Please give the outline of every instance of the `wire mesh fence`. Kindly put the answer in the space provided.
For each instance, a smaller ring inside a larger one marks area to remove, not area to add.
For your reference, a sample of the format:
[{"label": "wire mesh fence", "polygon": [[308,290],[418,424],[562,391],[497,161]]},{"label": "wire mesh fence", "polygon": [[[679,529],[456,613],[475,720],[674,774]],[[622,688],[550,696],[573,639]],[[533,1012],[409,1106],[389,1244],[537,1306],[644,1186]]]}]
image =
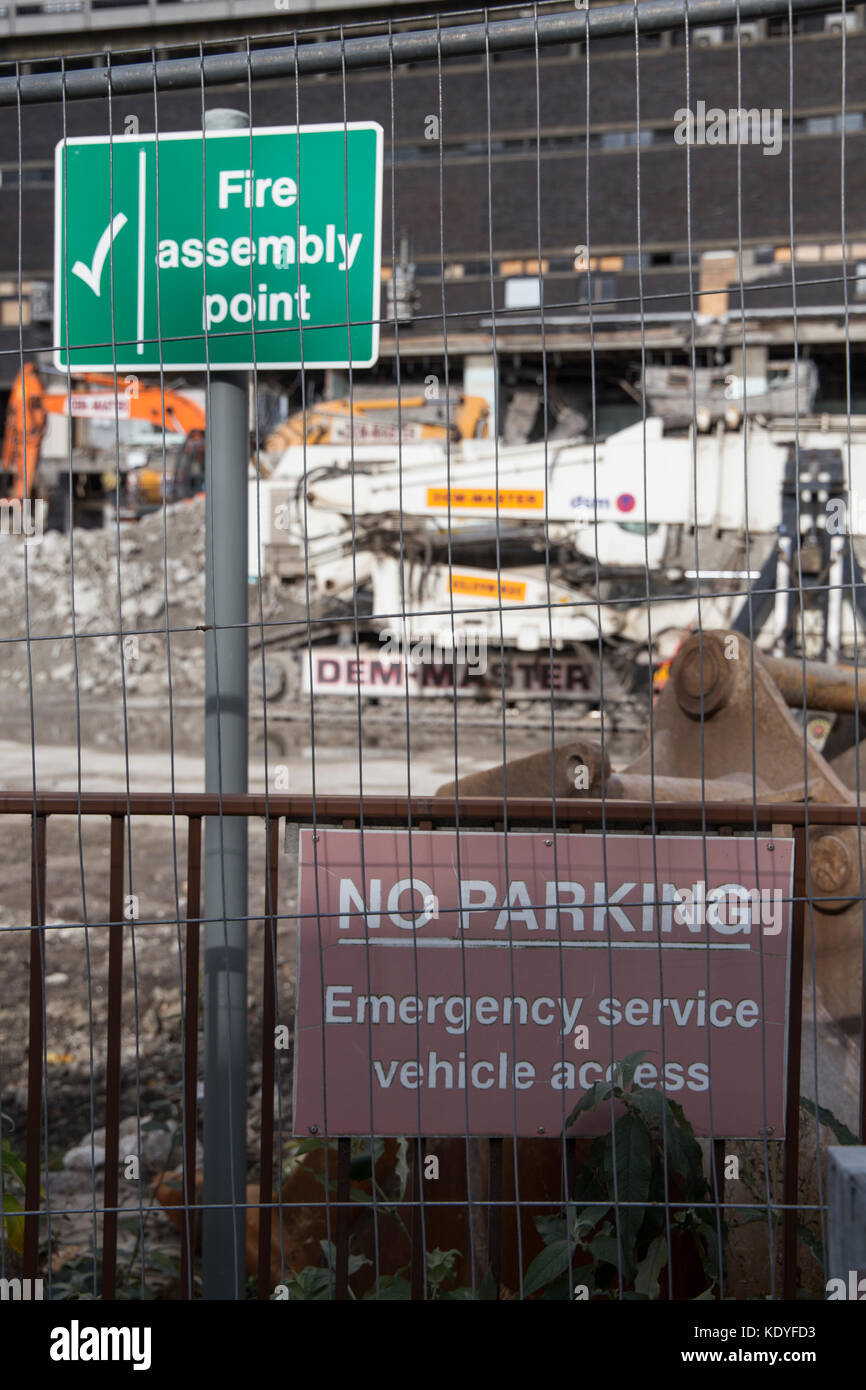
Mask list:
[{"label": "wire mesh fence", "polygon": [[5,64],[0,77],[0,386],[7,398],[0,507],[3,754],[2,1296],[59,1299],[711,1299],[852,1297],[828,1200],[828,1149],[864,1142],[863,867],[859,761],[865,415],[859,399],[866,251],[862,8],[705,0],[684,4],[486,10],[179,46]]}]

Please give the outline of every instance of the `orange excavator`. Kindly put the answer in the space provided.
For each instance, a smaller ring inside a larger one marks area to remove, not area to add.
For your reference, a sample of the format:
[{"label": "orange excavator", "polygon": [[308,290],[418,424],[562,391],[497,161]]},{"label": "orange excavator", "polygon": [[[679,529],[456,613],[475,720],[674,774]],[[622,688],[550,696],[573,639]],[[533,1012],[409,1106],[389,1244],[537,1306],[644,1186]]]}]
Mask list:
[{"label": "orange excavator", "polygon": [[429,399],[423,392],[399,391],[355,385],[351,396],[318,402],[292,415],[274,430],[265,443],[265,452],[272,453],[305,444],[389,444],[470,439],[489,437],[489,406],[484,398],[453,392],[448,402],[438,396]]},{"label": "orange excavator", "polygon": [[[54,488],[68,493],[67,467],[55,468],[53,481],[39,459],[48,414],[99,420],[150,422],[162,436],[173,435],[183,442],[166,459],[163,447],[149,451],[154,455],[143,464],[123,471],[123,505],[129,518],[189,496],[204,486],[204,411],[195,401],[177,391],[141,381],[136,377],[94,373],[77,375],[69,391],[46,392],[35,365],[27,363],[17,377],[9,397],[0,465],[0,497],[48,496]],[[484,399],[454,392],[447,403],[418,392],[401,395],[384,387],[358,387],[349,398],[321,402],[288,418],[266,441],[265,451],[279,453],[294,444],[346,443],[389,444],[414,441],[484,438],[489,436],[489,409]],[[119,462],[114,453],[82,461],[73,449],[74,496],[99,508],[104,486],[113,491]],[[264,474],[270,470],[260,459]]]},{"label": "orange excavator", "polygon": [[[151,423],[160,431],[185,438],[201,439],[205,421],[204,412],[195,401],[173,390],[156,385],[146,385],[137,378],[90,373],[75,377],[70,391],[46,392],[35,365],[27,362],[15,380],[8,401],[0,467],[0,497],[22,499],[46,495],[51,489],[40,465],[40,454],[48,414],[112,422],[133,420]],[[106,459],[76,470],[77,497],[86,495],[88,478],[94,479],[93,487],[101,488]],[[108,471],[113,472],[118,465],[113,457]],[[145,501],[144,490],[139,486],[139,497]],[[162,493],[152,500],[158,505]],[[161,489],[161,471],[156,485]]]}]

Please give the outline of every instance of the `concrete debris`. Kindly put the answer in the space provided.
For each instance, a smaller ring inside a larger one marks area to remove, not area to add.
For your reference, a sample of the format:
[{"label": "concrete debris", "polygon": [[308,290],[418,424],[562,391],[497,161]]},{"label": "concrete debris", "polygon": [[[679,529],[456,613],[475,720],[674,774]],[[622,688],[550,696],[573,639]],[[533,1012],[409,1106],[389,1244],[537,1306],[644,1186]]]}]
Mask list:
[{"label": "concrete debris", "polygon": [[[34,691],[74,693],[76,670],[80,692],[97,695],[123,689],[140,697],[165,697],[170,667],[173,692],[182,699],[198,696],[204,688],[204,633],[200,629],[205,621],[205,500],[203,496],[155,512],[129,528],[77,529],[69,534],[52,531],[27,546],[20,538],[0,536],[0,609],[4,614],[4,641],[0,647],[0,681],[10,698],[16,690],[27,696],[32,676]],[[256,584],[250,585],[250,617],[255,623],[259,616],[259,596]],[[276,610],[276,595],[264,593],[266,619]],[[246,535],[238,535],[238,544],[247,545]]]},{"label": "concrete debris", "polygon": [[[135,1115],[121,1122],[119,1129],[119,1160],[121,1164],[129,1156],[140,1156],[143,1168],[153,1172],[159,1172],[165,1169],[172,1155],[176,1140],[177,1122],[172,1120],[154,1126],[151,1115],[143,1115],[141,1121],[141,1137],[139,1146],[138,1121]],[[64,1155],[63,1167],[70,1170],[87,1171],[104,1167],[106,1132],[103,1127],[87,1135],[83,1140]]]},{"label": "concrete debris", "polygon": [[104,1167],[105,1159],[105,1149],[94,1144],[93,1150],[88,1142],[70,1150],[64,1155],[63,1162],[64,1168],[79,1171],[87,1171],[92,1166],[95,1170]]}]

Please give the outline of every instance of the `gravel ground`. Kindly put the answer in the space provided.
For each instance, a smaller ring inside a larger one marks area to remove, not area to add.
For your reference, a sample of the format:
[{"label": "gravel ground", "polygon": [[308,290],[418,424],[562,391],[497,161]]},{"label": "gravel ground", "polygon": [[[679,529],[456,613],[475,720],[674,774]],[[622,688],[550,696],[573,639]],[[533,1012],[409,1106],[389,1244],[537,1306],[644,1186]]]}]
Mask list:
[{"label": "gravel ground", "polygon": [[[108,934],[106,927],[81,922],[98,923],[107,919],[108,825],[103,819],[86,823],[80,837],[74,819],[55,818],[50,823],[48,894],[50,928],[44,934],[46,1059],[43,1145],[47,1133],[47,1204],[56,1215],[50,1227],[53,1270],[93,1248],[93,1210],[103,1202],[104,1165],[99,1147],[105,1114]],[[131,891],[139,893],[140,920],[125,934],[120,1115],[134,1131],[138,1114],[145,1126],[141,1147],[133,1134],[133,1150],[141,1153],[140,1181],[120,1179],[120,1202],[136,1218],[153,1205],[151,1193],[161,1174],[181,1162],[180,1135],[170,1133],[182,1119],[181,965],[185,926],[178,927],[171,828],[140,820],[132,824]],[[2,1101],[7,1135],[21,1152],[26,1125],[29,932],[21,929],[29,912],[29,874],[9,872],[12,864],[28,862],[30,828],[23,817],[5,827],[2,856],[6,870],[0,908],[3,954]],[[248,1136],[250,1160],[257,1162],[260,1102],[263,921],[254,914],[262,910],[265,863],[263,832],[255,826],[250,835],[249,1028]],[[279,1020],[291,1026],[293,1014],[294,931],[281,931],[278,971]],[[158,1206],[143,1224],[147,1248],[177,1259],[178,1238]],[[140,1219],[121,1229],[120,1252],[137,1278]],[[283,861],[279,912],[295,911],[294,873]],[[182,911],[185,900],[185,832],[179,826],[177,891]],[[291,1100],[291,1056],[282,1066],[282,1100],[287,1126]],[[159,1287],[161,1274],[148,1266],[147,1281]],[[97,1130],[94,1168],[88,1135]],[[83,895],[80,854],[85,864]]]},{"label": "gravel ground", "polygon": [[[110,532],[75,532],[74,612],[69,538],[51,533],[29,551],[27,585],[21,548],[0,555],[0,689],[5,697],[1,750],[4,789],[32,789],[34,765],[38,789],[203,789],[203,633],[194,629],[204,621],[203,500],[169,510],[154,516],[120,535],[121,608],[117,600],[117,536]],[[44,1134],[47,1200],[52,1212],[50,1265],[62,1281],[73,1260],[86,1265],[94,1243],[94,1211],[102,1202],[104,1171],[98,1152],[104,1118],[107,990],[108,844],[108,818],[53,817],[49,823],[44,961],[46,1045]],[[151,1257],[178,1257],[179,1239],[159,1209],[150,1212],[154,1183],[180,1159],[171,1134],[181,1117],[181,954],[185,897],[185,827],[139,818],[129,828],[127,892],[139,896],[139,919],[125,939],[121,1119],[137,1131],[136,1116],[149,1127],[133,1140],[143,1159],[140,1181],[120,1180],[121,1204],[135,1220],[121,1231],[122,1260],[133,1283],[142,1276],[141,1236]],[[403,703],[393,728],[374,712],[361,720],[362,758],[356,720],[316,719],[314,764],[309,727],[301,720],[274,727],[268,772],[285,759],[293,792],[317,792],[403,793],[408,789]],[[0,1072],[4,1133],[22,1151],[26,1108],[31,834],[28,817],[4,817],[0,849],[0,933],[4,955]],[[250,828],[250,933],[248,1149],[253,1166],[258,1156],[265,847],[261,826]],[[851,1124],[856,1103],[854,1053],[819,1015],[820,1101]],[[412,729],[411,791],[426,795],[454,775],[452,727]],[[460,730],[460,774],[499,763],[503,754],[501,727]],[[279,1020],[292,1023],[295,946],[293,925],[286,922],[279,941]],[[547,712],[539,708],[529,724],[508,731],[507,755],[514,758],[548,743]],[[291,859],[281,854],[279,913],[295,912],[295,871]],[[281,1098],[286,1136],[290,1123],[291,1054],[283,1054]],[[252,736],[251,790],[266,786],[260,741]],[[814,1037],[807,1008],[803,1091],[809,1095]],[[137,653],[127,650],[125,699],[117,629],[138,638]],[[637,752],[634,735],[609,745],[616,766]],[[173,631],[170,649],[174,698],[170,717],[167,695],[166,618]],[[171,1276],[154,1268],[146,1263],[147,1286],[172,1290]],[[265,617],[278,613],[276,595],[264,591]],[[79,704],[75,700],[73,619],[77,642]],[[258,592],[251,588],[251,618],[258,617]],[[167,565],[169,605],[165,606],[163,563]]]},{"label": "gravel ground", "polygon": [[[29,650],[35,691],[49,685],[73,692],[76,659],[81,694],[122,688],[122,664],[118,631],[138,639],[138,656],[127,643],[127,690],[144,694],[163,694],[167,677],[165,628],[188,629],[204,622],[204,500],[197,500],[167,509],[165,540],[161,512],[144,519],[138,526],[121,531],[77,530],[69,535],[51,531],[25,553],[20,543],[7,541],[0,571],[0,602],[4,616],[0,678],[4,690],[28,691],[28,629],[31,639]],[[202,689],[201,664],[202,633],[180,632],[172,640],[172,678],[180,694]],[[168,606],[166,610],[163,560],[167,578]],[[73,631],[80,640],[73,645]]]}]

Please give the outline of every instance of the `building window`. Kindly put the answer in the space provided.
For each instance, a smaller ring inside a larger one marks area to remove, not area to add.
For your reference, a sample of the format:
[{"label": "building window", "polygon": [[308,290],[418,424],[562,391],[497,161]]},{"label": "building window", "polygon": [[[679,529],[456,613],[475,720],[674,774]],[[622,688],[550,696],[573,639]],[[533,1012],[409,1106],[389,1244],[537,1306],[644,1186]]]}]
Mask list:
[{"label": "building window", "polygon": [[[794,247],[794,257],[797,262],[812,263],[821,261],[822,249],[820,245],[810,244],[802,244]],[[774,256],[775,262],[790,263],[791,259],[791,251],[789,246],[778,246],[775,251]]]},{"label": "building window", "polygon": [[597,275],[593,277],[593,300],[596,302],[613,300],[616,296],[616,280],[614,276],[610,275]]},{"label": "building window", "polygon": [[20,168],[16,165],[0,166],[0,187],[12,189],[20,186],[51,188],[54,182],[52,164],[47,164],[36,167],[26,167]]},{"label": "building window", "polygon": [[549,263],[547,259],[542,258],[539,270],[539,261],[535,259],[514,259],[500,262],[499,270],[502,277],[528,276],[549,273]]},{"label": "building window", "polygon": [[815,135],[825,135],[843,132],[843,124],[846,132],[855,132],[862,131],[866,122],[862,111],[845,112],[844,123],[842,113],[808,117],[803,122],[796,122],[806,134]]},{"label": "building window", "polygon": [[505,308],[533,308],[540,307],[541,301],[540,284],[538,278],[519,277],[506,280],[505,285]]},{"label": "building window", "polygon": [[22,298],[20,302],[20,319],[19,315],[19,299],[5,299],[0,302],[0,327],[17,328],[20,322],[24,327],[31,323],[31,308],[29,299]]},{"label": "building window", "polygon": [[636,147],[639,143],[642,147],[652,145],[655,138],[655,133],[652,129],[643,127],[638,130],[607,131],[590,137],[590,145],[596,145],[604,150],[620,150]]}]

